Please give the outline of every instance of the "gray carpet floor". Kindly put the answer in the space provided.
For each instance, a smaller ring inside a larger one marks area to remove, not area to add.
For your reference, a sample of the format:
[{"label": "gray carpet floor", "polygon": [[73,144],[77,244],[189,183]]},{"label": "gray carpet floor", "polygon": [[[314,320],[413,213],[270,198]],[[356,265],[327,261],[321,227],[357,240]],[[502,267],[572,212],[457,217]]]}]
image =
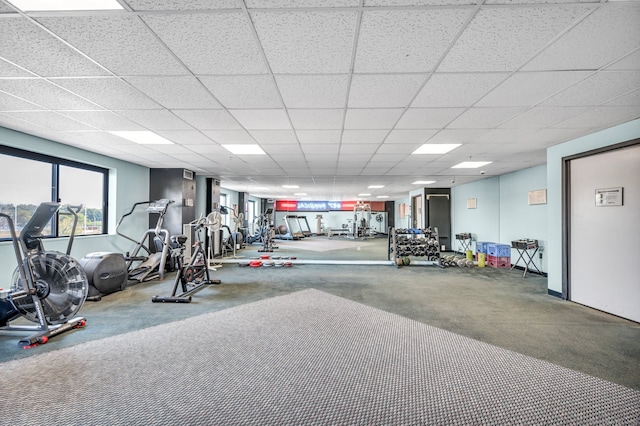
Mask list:
[{"label": "gray carpet floor", "polygon": [[305,290],[227,309],[0,364],[0,383],[5,395],[0,400],[0,424],[13,425],[321,425],[440,424],[444,425],[591,424],[637,425],[640,421],[640,392],[616,384],[459,335],[317,290]]}]

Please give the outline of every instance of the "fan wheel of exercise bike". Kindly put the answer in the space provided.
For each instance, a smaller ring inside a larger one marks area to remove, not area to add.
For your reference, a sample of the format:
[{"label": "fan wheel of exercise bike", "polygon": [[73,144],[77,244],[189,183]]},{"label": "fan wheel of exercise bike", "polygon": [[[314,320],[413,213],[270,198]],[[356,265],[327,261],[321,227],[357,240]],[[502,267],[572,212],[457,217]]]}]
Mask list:
[{"label": "fan wheel of exercise bike", "polygon": [[[36,293],[41,302],[46,322],[51,325],[65,323],[74,316],[81,307],[86,299],[88,290],[88,282],[85,272],[71,256],[55,251],[43,251],[26,257],[26,264],[30,265],[35,281]],[[38,315],[31,296],[11,298],[11,302],[21,315],[33,322],[39,322]],[[13,275],[11,288],[12,292],[22,291],[27,288],[17,268]]]}]

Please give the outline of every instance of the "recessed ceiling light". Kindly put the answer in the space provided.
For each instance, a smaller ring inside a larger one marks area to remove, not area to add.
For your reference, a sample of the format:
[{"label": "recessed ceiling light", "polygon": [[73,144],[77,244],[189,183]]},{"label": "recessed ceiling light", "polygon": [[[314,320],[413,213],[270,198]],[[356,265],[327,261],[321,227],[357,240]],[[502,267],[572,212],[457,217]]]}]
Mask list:
[{"label": "recessed ceiling light", "polygon": [[377,189],[384,188],[384,185],[369,185],[368,188],[371,189]]},{"label": "recessed ceiling light", "polygon": [[8,1],[22,11],[67,11],[90,10],[123,10],[122,5],[115,0],[10,0]]},{"label": "recessed ceiling light", "polygon": [[299,196],[305,196],[309,194],[305,193],[294,193],[294,195]]},{"label": "recessed ceiling light", "polygon": [[300,187],[297,185],[282,185],[283,188],[291,189],[295,189]]},{"label": "recessed ceiling light", "polygon": [[389,198],[389,196],[383,195],[379,196],[378,196],[375,198],[382,199]]},{"label": "recessed ceiling light", "polygon": [[458,164],[454,166],[451,167],[453,168],[478,168],[486,165],[492,163],[491,161],[470,161],[466,162],[463,162]]},{"label": "recessed ceiling light", "polygon": [[369,193],[362,193],[358,194],[358,196],[371,196],[371,194]]},{"label": "recessed ceiling light", "polygon": [[110,131],[109,133],[139,144],[172,144],[174,143],[152,132],[148,131]]},{"label": "recessed ceiling light", "polygon": [[424,144],[416,150],[411,154],[442,154],[447,153],[461,145],[462,144]]},{"label": "recessed ceiling light", "polygon": [[425,180],[423,181],[419,180],[411,183],[413,184],[426,185],[435,183],[437,181]]},{"label": "recessed ceiling light", "polygon": [[232,153],[238,155],[266,155],[266,154],[259,145],[255,144],[222,144],[223,147]]}]

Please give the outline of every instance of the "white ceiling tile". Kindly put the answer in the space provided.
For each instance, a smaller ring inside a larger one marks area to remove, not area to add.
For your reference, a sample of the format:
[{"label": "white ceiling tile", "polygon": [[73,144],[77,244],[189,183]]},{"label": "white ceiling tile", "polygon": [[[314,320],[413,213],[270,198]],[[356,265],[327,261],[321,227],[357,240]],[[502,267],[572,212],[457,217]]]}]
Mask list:
[{"label": "white ceiling tile", "polygon": [[371,155],[374,154],[380,145],[379,144],[361,143],[356,144],[342,144],[340,148],[340,155],[345,155],[357,154],[362,155],[367,154]]},{"label": "white ceiling tile", "polygon": [[249,23],[243,12],[233,13],[205,13],[154,15],[144,15],[143,18],[147,23],[160,38],[194,74],[259,74],[267,71]]},{"label": "white ceiling tile", "polygon": [[275,78],[285,104],[289,108],[341,108],[346,104],[348,75],[276,75]]},{"label": "white ceiling tile", "polygon": [[449,52],[439,67],[437,71],[512,71],[517,69],[585,12],[585,8],[551,7],[530,7],[528,8],[488,8],[480,10]]},{"label": "white ceiling tile", "polygon": [[458,143],[463,144],[468,143],[488,132],[488,129],[443,129],[434,136],[427,141],[430,143]]},{"label": "white ceiling tile", "polygon": [[3,92],[0,92],[0,111],[15,111],[24,110],[22,111],[31,110],[39,110],[44,109],[39,106]]},{"label": "white ceiling tile", "polygon": [[637,89],[640,85],[640,71],[632,72],[605,71],[599,72],[588,78],[578,83],[541,103],[542,106],[598,106],[620,96]]},{"label": "white ceiling tile", "polygon": [[52,82],[56,83],[70,91],[107,109],[157,109],[161,107],[149,98],[118,78],[106,77],[108,78],[60,78],[52,79]]},{"label": "white ceiling tile", "polygon": [[90,144],[98,146],[100,145],[111,146],[122,145],[131,146],[135,145],[132,142],[125,139],[103,131],[77,131],[72,134],[79,139],[84,141]]},{"label": "white ceiling tile", "polygon": [[406,107],[417,93],[425,79],[427,75],[415,74],[406,74],[402,75],[354,75],[351,84],[349,96],[348,106],[352,108],[364,107],[368,108],[373,107]]},{"label": "white ceiling tile", "polygon": [[479,99],[506,78],[510,74],[504,73],[462,74],[444,74],[438,73],[431,76],[431,77],[411,105],[414,107],[467,107],[472,105]]},{"label": "white ceiling tile", "polygon": [[340,148],[340,144],[306,144],[301,147],[304,154],[308,157],[310,161],[316,162],[318,159],[316,158],[318,154],[330,155],[338,155]]},{"label": "white ceiling tile", "polygon": [[336,129],[342,129],[344,110],[340,109],[291,109],[288,110],[291,121],[295,129],[298,130],[302,129],[307,130]]},{"label": "white ceiling tile", "polygon": [[220,109],[220,110],[215,109],[213,110],[172,110],[173,113],[192,126],[201,130],[228,130],[241,129],[241,127],[234,117],[225,110]]},{"label": "white ceiling tile", "polygon": [[285,110],[277,109],[257,109],[255,110],[233,110],[229,112],[247,129],[291,129],[291,125],[288,118]]},{"label": "white ceiling tile", "polygon": [[214,142],[206,136],[200,132],[195,130],[166,130],[162,131],[157,131],[156,133],[165,138],[175,143],[183,145],[203,145],[214,144]]},{"label": "white ceiling tile", "polygon": [[477,4],[477,0],[364,0],[364,7],[381,6],[411,6],[456,5],[466,5]]},{"label": "white ceiling tile", "polygon": [[621,59],[610,66],[605,69],[607,70],[640,70],[640,47],[637,50]]},{"label": "white ceiling tile", "polygon": [[259,76],[220,76],[212,77],[206,76],[200,77],[201,81],[226,108],[279,108],[283,106],[271,76],[267,75],[261,75]]},{"label": "white ceiling tile", "polygon": [[607,103],[606,106],[638,106],[640,110],[640,89],[639,89],[615,99]]},{"label": "white ceiling tile", "polygon": [[[603,4],[592,14],[582,21],[524,67],[528,70],[562,70],[591,69],[596,70],[630,52],[640,46],[640,33],[638,29],[640,21],[640,4],[636,2],[625,4]],[[615,22],[615,30],[612,31],[611,22]]]},{"label": "white ceiling tile", "polygon": [[196,78],[189,76],[185,76],[167,77],[163,76],[161,77],[127,77],[126,81],[165,108],[170,109],[196,109],[219,108],[222,107],[209,92]]},{"label": "white ceiling tile", "polygon": [[504,107],[502,108],[471,108],[457,118],[446,127],[452,128],[470,128],[474,129],[481,128],[492,128],[497,126],[504,121],[525,110],[524,108],[514,107]]},{"label": "white ceiling tile", "polygon": [[345,129],[391,129],[404,111],[404,109],[396,108],[398,109],[348,109],[346,113],[345,121],[344,125]]},{"label": "white ceiling tile", "polygon": [[208,130],[203,132],[204,134],[215,141],[221,144],[246,143],[255,143],[255,141],[251,135],[244,130]]},{"label": "white ceiling tile", "polygon": [[[377,152],[379,154],[390,154],[401,155],[405,156],[412,153],[414,151],[420,146],[420,143],[400,143],[392,144],[384,143]],[[421,157],[424,159],[425,157]]]},{"label": "white ceiling tile", "polygon": [[391,151],[385,150],[383,145],[376,154],[371,157],[370,164],[374,165],[377,164],[388,164],[395,165],[401,161],[405,160],[407,156],[406,154],[398,154]]},{"label": "white ceiling tile", "polygon": [[230,153],[226,149],[222,147],[216,143],[212,142],[208,144],[200,144],[188,145],[188,148],[194,152],[195,152],[202,156],[207,155],[213,154],[217,155],[226,156]]},{"label": "white ceiling tile", "polygon": [[41,76],[49,77],[54,76],[97,76],[109,73],[78,53],[26,18],[17,17],[15,18],[3,18],[0,27],[0,57],[10,61],[24,68]]},{"label": "white ceiling tile", "polygon": [[328,7],[355,7],[359,6],[359,0],[295,0],[293,5],[291,1],[273,0],[245,0],[246,7],[250,9],[253,8],[278,8],[291,7],[293,6],[297,8],[310,7],[316,8],[321,7],[325,8]]},{"label": "white ceiling tile", "polygon": [[154,36],[136,16],[123,16],[102,15],[94,16],[48,17],[38,19],[39,22],[60,37],[109,70],[117,74],[132,75],[150,74],[163,75],[172,75],[187,74],[186,70]]},{"label": "white ceiling tile", "polygon": [[444,127],[460,114],[465,111],[465,108],[409,108],[402,117],[396,126],[399,129],[438,129]]},{"label": "white ceiling tile", "polygon": [[6,112],[5,114],[12,117],[34,123],[40,126],[46,127],[58,131],[81,130],[91,130],[95,128],[79,122],[51,111],[31,111],[29,112]]},{"label": "white ceiling tile", "polygon": [[427,140],[437,132],[437,130],[431,129],[415,129],[406,130],[400,129],[392,130],[385,140],[385,144],[408,143],[423,143]]},{"label": "white ceiling tile", "polygon": [[100,109],[100,106],[89,102],[43,79],[0,79],[0,90],[18,97],[42,107],[57,110],[91,110]]},{"label": "white ceiling tile", "polygon": [[432,70],[466,20],[471,11],[463,9],[431,9],[429,10],[385,10],[367,11],[363,13],[358,42],[354,69],[356,73],[371,72],[381,73],[390,72],[424,72]]},{"label": "white ceiling tile", "polygon": [[344,73],[350,71],[351,57],[353,47],[357,16],[356,11],[308,11],[306,12],[251,12],[251,17],[271,69],[275,73]]},{"label": "white ceiling tile", "polygon": [[543,129],[528,136],[523,139],[523,142],[534,142],[538,146],[541,144],[548,146],[554,145],[568,141],[580,136],[585,132],[581,129],[555,128],[549,128],[547,129]]},{"label": "white ceiling tile", "polygon": [[296,133],[292,130],[251,130],[249,132],[259,144],[298,144],[298,141],[296,137]]},{"label": "white ceiling tile", "polygon": [[119,115],[109,111],[61,111],[60,114],[102,130],[129,130],[133,131],[140,130],[144,130],[144,128]]},{"label": "white ceiling tile", "polygon": [[501,128],[517,128],[530,129],[550,127],[554,125],[568,117],[579,114],[587,110],[589,107],[536,107],[530,109],[500,125]]},{"label": "white ceiling tile", "polygon": [[511,143],[520,141],[524,137],[539,129],[532,129],[511,128],[507,129],[494,129],[488,132],[474,140],[473,143],[464,145],[460,148],[478,144],[488,144]]},{"label": "white ceiling tile", "polygon": [[640,118],[640,108],[637,106],[606,106],[595,108],[573,117],[559,123],[554,127],[565,128],[579,128],[606,127],[633,119]]},{"label": "white ceiling tile", "polygon": [[270,155],[304,155],[298,144],[261,144],[266,153]]},{"label": "white ceiling tile", "polygon": [[388,132],[387,130],[344,130],[342,137],[342,143],[371,143],[378,144],[382,143],[384,139]]},{"label": "white ceiling tile", "polygon": [[153,145],[149,147],[155,151],[165,154],[174,155],[174,154],[193,155],[194,153],[192,149],[180,145],[174,144],[168,144],[164,145]]},{"label": "white ceiling tile", "polygon": [[0,126],[39,137],[54,140],[57,132],[49,128],[37,125],[37,124],[13,117],[0,112]]},{"label": "white ceiling tile", "polygon": [[542,101],[546,98],[562,90],[578,81],[587,77],[591,73],[585,71],[581,72],[577,71],[559,71],[551,72],[516,73],[501,84],[477,102],[476,106],[529,106],[534,105]]},{"label": "white ceiling tile", "polygon": [[132,143],[125,145],[116,145],[115,148],[126,154],[131,154],[143,157],[151,156],[159,153],[152,148],[151,149],[151,145],[141,145]]},{"label": "white ceiling tile", "polygon": [[0,13],[6,13],[15,12],[15,9],[7,4],[0,2]]},{"label": "white ceiling tile", "polygon": [[35,75],[31,73],[0,58],[0,78],[11,77],[34,77]]},{"label": "white ceiling tile", "polygon": [[127,0],[127,4],[129,4],[133,10],[139,11],[152,10],[196,10],[219,9],[231,9],[240,7],[238,0],[217,0],[213,2],[210,0],[191,0],[187,2],[183,0]]},{"label": "white ceiling tile", "polygon": [[321,146],[323,145],[336,144],[340,143],[342,131],[340,130],[296,130],[297,137],[301,144],[305,145],[311,145],[316,144]]},{"label": "white ceiling tile", "polygon": [[193,128],[167,110],[126,110],[124,111],[117,111],[117,113],[130,120],[147,128],[157,130],[190,130]]}]

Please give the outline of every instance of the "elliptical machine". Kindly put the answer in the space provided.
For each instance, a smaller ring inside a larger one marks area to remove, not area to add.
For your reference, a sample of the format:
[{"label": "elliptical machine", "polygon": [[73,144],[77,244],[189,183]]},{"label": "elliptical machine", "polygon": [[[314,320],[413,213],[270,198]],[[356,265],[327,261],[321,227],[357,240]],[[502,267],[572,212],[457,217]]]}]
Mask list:
[{"label": "elliptical machine", "polygon": [[[75,217],[66,254],[55,251],[45,251],[42,243],[43,231],[60,207],[60,203],[46,202],[39,205],[31,218],[17,237],[13,221],[10,216],[0,212],[0,218],[4,218],[8,223],[17,262],[10,289],[0,289],[0,331],[35,331],[35,333],[20,340],[18,344],[26,348],[46,343],[49,338],[75,328],[84,327],[87,319],[74,316],[85,302],[88,289],[88,282],[84,271],[69,254],[73,240],[79,207],[67,207],[68,211]],[[9,323],[21,316],[38,325],[12,325]]]},{"label": "elliptical machine", "polygon": [[[169,252],[171,243],[169,230],[162,228],[167,209],[175,201],[166,199],[162,199],[154,201],[150,201],[138,202],[133,205],[130,211],[122,216],[116,227],[116,233],[137,245],[131,253],[127,252],[125,257],[128,274],[128,279],[132,281],[143,282],[152,280],[157,278],[161,280],[164,279],[164,274],[166,270],[172,271],[175,268]],[[138,241],[122,233],[119,229],[124,219],[132,214],[138,205],[148,204],[146,211],[150,214],[158,214],[158,217],[155,228],[146,230]],[[149,246],[145,245],[148,237],[150,241]],[[156,251],[150,248],[152,242]],[[141,249],[147,254],[141,254]]]}]

